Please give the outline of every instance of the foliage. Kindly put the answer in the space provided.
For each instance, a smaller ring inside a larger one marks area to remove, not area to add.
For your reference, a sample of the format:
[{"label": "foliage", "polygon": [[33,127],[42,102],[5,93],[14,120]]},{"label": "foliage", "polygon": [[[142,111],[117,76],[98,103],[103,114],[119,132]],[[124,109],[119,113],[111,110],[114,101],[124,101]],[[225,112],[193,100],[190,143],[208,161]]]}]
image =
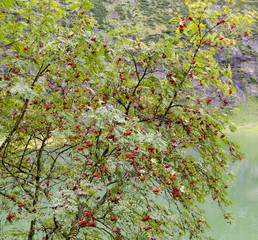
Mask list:
[{"label": "foliage", "polygon": [[[113,9],[118,13],[119,17],[118,22],[126,22],[130,21],[135,24],[137,30],[141,31],[141,37],[146,41],[153,39],[156,41],[165,34],[169,34],[170,36],[175,32],[177,25],[172,23],[168,24],[169,18],[181,13],[182,16],[187,16],[188,12],[188,8],[184,6],[187,1],[149,0],[141,0],[133,1],[129,0],[109,1],[102,1],[92,0],[94,7],[94,17],[97,18],[99,24],[100,24],[99,28],[105,32],[106,32],[112,28],[112,23],[114,18],[113,13]],[[247,13],[251,11],[258,11],[258,6],[257,1],[253,0],[249,1],[243,0],[231,1],[235,3],[233,10],[235,13],[239,12],[243,14]],[[249,24],[250,36],[257,36],[257,32],[256,23],[254,22]],[[103,2],[105,2],[105,5],[108,12],[105,16],[102,16]],[[221,6],[225,5],[228,1],[217,1],[216,5]]]},{"label": "foliage", "polygon": [[[0,110],[0,138],[1,180],[0,184],[1,206],[1,220],[6,223],[1,232],[3,239],[34,239],[38,236],[47,239],[178,239],[182,236],[198,239],[206,239],[205,229],[209,227],[199,203],[203,202],[210,198],[220,206],[228,222],[233,218],[227,209],[231,202],[227,197],[228,182],[232,175],[228,168],[229,162],[241,159],[242,155],[224,133],[225,128],[234,129],[228,120],[212,103],[216,102],[222,109],[226,104],[233,90],[230,67],[226,69],[219,68],[213,55],[235,42],[228,34],[225,38],[223,32],[233,31],[233,36],[246,31],[245,20],[252,20],[249,15],[233,15],[228,7],[217,11],[208,10],[211,1],[186,1],[191,16],[183,19],[181,15],[171,20],[179,25],[174,36],[146,45],[134,39],[138,38],[134,29],[113,29],[110,33],[113,39],[112,44],[107,44],[93,31],[94,21],[86,14],[93,6],[89,1],[19,0],[9,5],[2,5],[0,36],[1,45]],[[212,27],[205,24],[207,15],[211,20]],[[205,95],[205,88],[212,89],[211,95]],[[236,20],[239,26],[231,28]],[[22,222],[22,227],[16,227]]]},{"label": "foliage", "polygon": [[102,0],[92,0],[92,2],[95,6],[99,6],[97,8],[93,8],[93,10],[92,10],[96,19],[97,20],[99,25],[100,25],[100,28],[105,29],[104,26],[104,25],[106,18],[107,14],[107,10]]}]

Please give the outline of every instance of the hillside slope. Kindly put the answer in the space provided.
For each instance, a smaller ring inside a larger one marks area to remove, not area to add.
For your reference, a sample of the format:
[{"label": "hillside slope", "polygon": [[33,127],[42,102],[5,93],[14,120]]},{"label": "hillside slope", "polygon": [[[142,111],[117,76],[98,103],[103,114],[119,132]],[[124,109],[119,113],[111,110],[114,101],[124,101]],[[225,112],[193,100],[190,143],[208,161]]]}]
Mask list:
[{"label": "hillside slope", "polygon": [[[139,31],[141,40],[147,42],[151,40],[155,41],[166,35],[173,35],[177,27],[173,22],[169,23],[170,19],[178,15],[178,14],[187,15],[187,9],[184,4],[184,0],[100,0],[91,0],[95,7],[92,12],[99,25],[98,30],[105,36],[108,31],[112,29],[114,25],[121,25],[130,24]],[[250,35],[247,37],[241,36],[238,40],[236,47],[224,49],[223,54],[217,57],[220,64],[226,66],[230,64],[233,70],[233,79],[237,92],[235,99],[231,104],[232,107],[238,105],[243,101],[248,102],[248,95],[257,96],[258,98],[258,62],[257,58],[258,54],[258,35],[257,22],[250,24]],[[258,1],[254,0],[245,1],[237,0],[233,11],[238,11],[243,13],[254,10],[258,11]]]}]

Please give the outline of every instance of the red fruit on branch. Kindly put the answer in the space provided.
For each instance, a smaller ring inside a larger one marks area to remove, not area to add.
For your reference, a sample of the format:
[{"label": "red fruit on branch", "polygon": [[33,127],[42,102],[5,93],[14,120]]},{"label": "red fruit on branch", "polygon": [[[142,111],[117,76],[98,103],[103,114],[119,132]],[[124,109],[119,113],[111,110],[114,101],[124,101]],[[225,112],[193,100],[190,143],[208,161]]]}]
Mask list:
[{"label": "red fruit on branch", "polygon": [[148,227],[144,227],[144,231],[145,229],[146,231],[152,229],[152,227],[150,226]]},{"label": "red fruit on branch", "polygon": [[93,216],[94,215],[91,210],[88,210],[85,215],[86,216]]},{"label": "red fruit on branch", "polygon": [[110,200],[112,203],[119,202],[120,199],[116,198],[110,198]]},{"label": "red fruit on branch", "polygon": [[90,223],[86,225],[89,227],[94,227],[96,224],[96,222],[90,222]]},{"label": "red fruit on branch", "polygon": [[150,220],[150,217],[148,216],[146,217],[141,219],[141,221],[145,222],[146,221]]},{"label": "red fruit on branch", "polygon": [[121,228],[116,228],[118,229],[114,230],[115,233],[119,233],[121,230]]},{"label": "red fruit on branch", "polygon": [[50,183],[50,182],[49,178],[48,180],[44,182],[48,187]]},{"label": "red fruit on branch", "polygon": [[10,220],[16,216],[14,214],[10,214],[5,218],[8,220]]},{"label": "red fruit on branch", "polygon": [[224,23],[226,22],[224,21],[226,20],[222,19],[221,20],[217,22],[217,25]]},{"label": "red fruit on branch", "polygon": [[132,130],[131,132],[128,132],[123,135],[128,136],[132,134]]},{"label": "red fruit on branch", "polygon": [[91,40],[92,41],[96,41],[96,37],[92,37]]},{"label": "red fruit on branch", "polygon": [[170,178],[170,180],[173,180],[175,177],[175,175],[172,175]]},{"label": "red fruit on branch", "polygon": [[177,197],[181,196],[180,195],[177,188],[174,188],[173,192],[172,193],[173,196]]},{"label": "red fruit on branch", "polygon": [[145,108],[141,103],[139,106],[140,109],[145,109]]},{"label": "red fruit on branch", "polygon": [[81,220],[83,221],[79,222],[79,226],[83,226],[87,224],[89,222],[86,220]]},{"label": "red fruit on branch", "polygon": [[18,203],[18,207],[22,207],[26,205],[24,203],[20,203],[19,205]]},{"label": "red fruit on branch", "polygon": [[156,189],[152,191],[155,193],[157,193],[161,191],[162,190]]},{"label": "red fruit on branch", "polygon": [[47,105],[45,108],[47,111],[51,109],[52,107]]},{"label": "red fruit on branch", "polygon": [[76,149],[80,151],[84,149],[84,147],[78,147],[78,148]]}]

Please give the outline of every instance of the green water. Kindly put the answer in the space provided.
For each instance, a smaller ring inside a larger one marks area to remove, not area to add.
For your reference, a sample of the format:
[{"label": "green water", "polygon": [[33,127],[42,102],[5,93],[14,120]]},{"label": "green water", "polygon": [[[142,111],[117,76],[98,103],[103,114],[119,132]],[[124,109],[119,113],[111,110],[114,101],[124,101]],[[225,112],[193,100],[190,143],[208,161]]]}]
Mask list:
[{"label": "green water", "polygon": [[242,150],[245,154],[247,158],[237,163],[232,166],[232,171],[237,175],[237,180],[230,185],[229,196],[234,203],[234,205],[229,209],[232,211],[235,218],[234,222],[230,226],[224,219],[219,209],[214,204],[210,204],[207,209],[207,218],[212,228],[210,232],[213,239],[218,240],[258,240],[258,131],[247,131],[249,132],[236,133],[232,135],[232,139],[238,142]]}]

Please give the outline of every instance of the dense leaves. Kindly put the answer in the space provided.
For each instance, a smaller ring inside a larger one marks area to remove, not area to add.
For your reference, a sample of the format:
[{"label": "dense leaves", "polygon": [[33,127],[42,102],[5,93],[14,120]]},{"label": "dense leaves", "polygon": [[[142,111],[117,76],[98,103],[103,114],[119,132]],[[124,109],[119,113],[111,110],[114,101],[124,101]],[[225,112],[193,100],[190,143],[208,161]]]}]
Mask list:
[{"label": "dense leaves", "polygon": [[[1,207],[1,217],[5,224],[1,238],[33,239],[37,236],[47,239],[177,239],[181,236],[199,239],[205,238],[205,229],[209,227],[200,204],[206,200],[216,202],[221,208],[226,219],[232,218],[226,207],[232,202],[226,198],[229,181],[232,177],[227,164],[243,157],[227,136],[224,129],[235,129],[221,110],[227,106],[227,100],[234,91],[232,84],[230,67],[226,69],[219,68],[213,55],[234,43],[230,33],[232,25],[237,18],[236,34],[246,31],[243,21],[251,16],[231,16],[228,7],[215,11],[211,10],[209,1],[187,2],[190,14],[184,18],[180,16],[172,21],[179,21],[176,36],[148,45],[138,41],[134,30],[126,29],[113,29],[110,33],[112,41],[106,43],[93,31],[94,21],[86,13],[93,6],[87,1],[17,1],[9,5],[2,5],[5,12],[1,14],[1,52],[0,111]],[[212,19],[208,25],[206,14]]]}]

